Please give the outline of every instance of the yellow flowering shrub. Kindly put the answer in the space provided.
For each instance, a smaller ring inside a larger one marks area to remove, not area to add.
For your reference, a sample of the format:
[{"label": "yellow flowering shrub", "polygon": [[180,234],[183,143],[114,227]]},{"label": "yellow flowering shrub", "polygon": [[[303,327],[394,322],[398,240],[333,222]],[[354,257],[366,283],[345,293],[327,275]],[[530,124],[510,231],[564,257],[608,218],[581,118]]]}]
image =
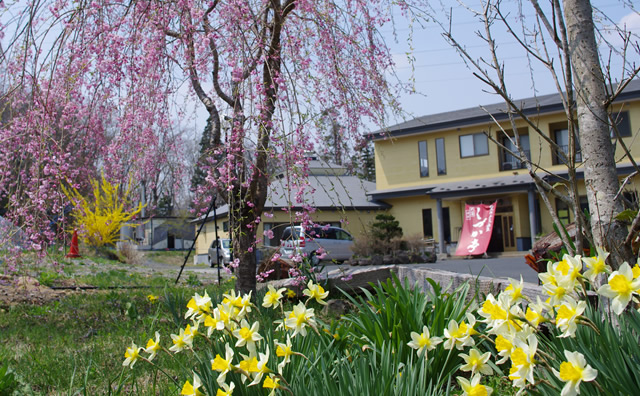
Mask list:
[{"label": "yellow flowering shrub", "polygon": [[76,225],[80,230],[80,235],[84,243],[93,247],[99,247],[113,245],[118,241],[121,226],[132,219],[141,212],[143,204],[134,205],[131,201],[131,187],[130,183],[124,186],[110,182],[102,175],[100,180],[90,179],[92,191],[89,197],[83,196],[77,189],[72,187],[68,189],[63,186],[62,188],[67,198],[74,202],[74,214],[76,221]]}]

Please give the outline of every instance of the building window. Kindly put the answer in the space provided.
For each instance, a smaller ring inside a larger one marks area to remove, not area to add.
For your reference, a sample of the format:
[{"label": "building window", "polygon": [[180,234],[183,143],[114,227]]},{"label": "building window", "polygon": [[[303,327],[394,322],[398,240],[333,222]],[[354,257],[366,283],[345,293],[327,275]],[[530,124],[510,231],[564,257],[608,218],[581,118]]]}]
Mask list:
[{"label": "building window", "polygon": [[[630,123],[629,114],[627,111],[612,114],[613,121],[616,125],[617,132],[620,137],[628,137],[632,136],[631,128]],[[611,129],[611,137],[616,139],[617,135],[613,127]]]},{"label": "building window", "polygon": [[[515,156],[510,153],[519,154],[519,151],[515,143],[515,137],[511,135],[511,137],[503,136],[501,143],[506,148],[502,150],[501,161],[501,165],[500,170],[504,170],[521,169],[526,168],[526,162],[519,160],[519,155]],[[519,132],[519,143],[529,161],[531,159],[529,138],[528,134]]]},{"label": "building window", "polygon": [[460,143],[460,152],[461,158],[477,156],[488,155],[488,143],[487,136],[483,133],[477,133],[473,134],[467,135],[462,135],[459,137]]},{"label": "building window", "polygon": [[431,209],[422,209],[423,234],[424,238],[433,238],[433,232],[432,213]]},{"label": "building window", "polygon": [[[553,135],[554,133],[554,140],[558,147],[558,149],[554,155],[553,162],[555,165],[560,164],[566,164],[568,160],[569,146],[569,133],[567,128],[560,129],[555,129]],[[577,136],[574,140],[576,146],[575,155],[575,162],[582,162],[580,145]]]},{"label": "building window", "polygon": [[570,210],[568,205],[562,201],[560,199],[556,198],[556,212],[559,220],[560,220],[563,225],[568,225],[570,222]]},{"label": "building window", "polygon": [[418,142],[419,146],[419,156],[420,176],[423,177],[428,177],[429,175],[428,159],[427,146],[427,142],[425,141],[420,141]]},{"label": "building window", "polygon": [[444,138],[435,138],[436,149],[437,171],[438,175],[446,175],[446,164],[445,149]]},{"label": "building window", "polygon": [[224,221],[223,224],[223,232],[228,232],[229,230],[229,223],[228,221]]}]

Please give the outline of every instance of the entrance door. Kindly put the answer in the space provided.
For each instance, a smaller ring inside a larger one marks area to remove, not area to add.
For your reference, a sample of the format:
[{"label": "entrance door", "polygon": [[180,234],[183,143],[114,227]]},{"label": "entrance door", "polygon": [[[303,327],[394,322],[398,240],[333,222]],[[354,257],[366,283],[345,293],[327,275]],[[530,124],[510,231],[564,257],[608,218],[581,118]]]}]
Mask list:
[{"label": "entrance door", "polygon": [[492,233],[488,247],[486,252],[504,252],[504,235],[502,226],[503,224],[502,218],[504,216],[495,214],[494,223]]},{"label": "entrance door", "polygon": [[[499,217],[501,217],[502,226],[503,242],[504,250],[515,250],[516,246],[514,229],[513,214],[503,214]],[[496,218],[497,221],[497,215]]]}]

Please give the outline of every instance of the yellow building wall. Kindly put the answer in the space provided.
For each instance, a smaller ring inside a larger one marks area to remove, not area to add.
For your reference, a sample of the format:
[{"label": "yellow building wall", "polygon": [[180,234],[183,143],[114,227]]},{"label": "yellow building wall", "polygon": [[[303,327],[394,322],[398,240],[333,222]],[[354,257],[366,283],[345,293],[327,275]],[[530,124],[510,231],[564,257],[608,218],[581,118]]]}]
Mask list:
[{"label": "yellow building wall", "polygon": [[[498,141],[504,136],[499,127],[494,124],[482,125],[438,131],[395,138],[391,137],[375,141],[376,183],[377,190],[414,187],[479,178],[496,177],[514,172],[526,172],[526,169],[500,170],[500,151],[497,145],[490,140],[488,142],[488,155],[461,158],[459,136],[485,132]],[[549,143],[522,120],[518,120],[515,125],[519,130],[524,128],[529,137],[531,157],[532,161],[551,171],[561,171],[567,168],[563,165],[553,165],[552,151]],[[640,101],[616,107],[614,113],[621,109],[629,112],[632,136],[623,138],[623,141],[635,158],[640,158],[640,142],[636,142],[640,126]],[[546,136],[553,140],[554,129],[567,122],[563,111],[552,114],[547,114],[532,120]],[[436,141],[439,137],[444,139],[447,174],[442,176],[437,174]],[[429,176],[420,178],[418,142],[427,141]],[[619,143],[616,147],[616,158],[619,163],[630,163],[628,159],[624,158],[624,151]],[[512,130],[511,123],[505,122],[500,125],[506,130]]]},{"label": "yellow building wall", "polygon": [[[379,213],[384,212],[383,210],[331,211],[322,211],[318,210],[310,216],[316,223],[335,223],[342,224],[339,226],[349,232],[352,236],[357,237],[364,233],[369,224],[375,220],[375,216]],[[196,242],[196,255],[204,255],[208,254],[208,248],[215,239],[215,230],[213,221],[208,221],[202,231]],[[284,211],[274,211],[272,217],[262,216],[263,223],[260,223],[257,232],[258,238],[264,238],[264,222],[269,223],[294,223],[294,218]],[[229,232],[223,232],[222,223],[228,221],[227,217],[218,220],[218,232],[220,239],[229,238]],[[200,224],[196,224],[196,232]]]}]

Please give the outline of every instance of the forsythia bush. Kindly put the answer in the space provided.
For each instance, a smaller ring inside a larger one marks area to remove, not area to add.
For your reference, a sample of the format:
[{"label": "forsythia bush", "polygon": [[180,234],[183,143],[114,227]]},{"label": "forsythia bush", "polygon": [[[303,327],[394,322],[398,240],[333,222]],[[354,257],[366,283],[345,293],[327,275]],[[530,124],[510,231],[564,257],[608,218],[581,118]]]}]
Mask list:
[{"label": "forsythia bush", "polygon": [[[264,392],[294,394],[323,392],[321,382],[326,383],[328,394],[349,394],[356,390],[364,394],[448,394],[455,372],[460,395],[482,396],[494,393],[484,376],[501,375],[503,369],[518,394],[525,392],[548,395],[607,394],[633,394],[640,384],[640,314],[627,306],[640,295],[640,266],[624,264],[615,272],[604,263],[608,254],[599,249],[597,257],[564,256],[560,262],[550,263],[548,272],[540,275],[545,297],[530,301],[523,293],[523,283],[514,281],[497,296],[489,294],[474,312],[458,313],[464,299],[464,295],[446,294],[457,302],[451,303],[438,291],[428,300],[413,291],[393,291],[394,284],[388,283],[389,297],[367,293],[368,303],[358,304],[359,312],[341,320],[348,328],[342,331],[322,323],[308,305],[312,300],[324,306],[328,293],[310,280],[302,294],[307,298],[285,311],[283,304],[286,289],[276,289],[270,285],[262,301],[263,311],[254,306],[249,295],[240,296],[231,291],[215,306],[207,293],[194,295],[188,303],[185,316],[191,323],[170,336],[172,346],[163,348],[158,332],[143,348],[133,344],[126,350],[123,365],[132,368],[139,359],[155,366],[153,361],[161,351],[173,357],[177,354],[190,353],[195,357],[190,377],[176,385],[182,395],[203,395],[260,394]],[[396,312],[382,312],[382,304],[395,304],[403,301],[415,301],[398,309],[415,309],[413,317],[404,317]],[[398,334],[406,323],[416,326],[421,320],[425,322],[409,334]],[[597,276],[608,275],[608,282],[596,290],[592,286]],[[269,323],[268,312],[275,313],[274,328],[261,329],[260,323]],[[382,387],[362,389],[377,378],[383,376]],[[595,307],[590,302],[598,295],[607,298]],[[352,378],[340,369],[346,365],[352,366]],[[395,329],[387,333],[378,331],[388,325]],[[362,357],[374,362],[362,365]],[[406,346],[416,352],[406,355]],[[330,349],[341,350],[340,354],[331,354]],[[262,321],[253,320],[251,316],[261,316]]]},{"label": "forsythia bush", "polygon": [[102,175],[100,180],[91,179],[92,193],[90,198],[85,197],[75,188],[67,189],[63,187],[64,194],[75,204],[75,217],[83,240],[88,246],[98,247],[115,244],[118,240],[121,226],[141,212],[143,204],[133,205],[130,200],[131,188],[130,184],[120,193],[120,185],[111,183]]}]

